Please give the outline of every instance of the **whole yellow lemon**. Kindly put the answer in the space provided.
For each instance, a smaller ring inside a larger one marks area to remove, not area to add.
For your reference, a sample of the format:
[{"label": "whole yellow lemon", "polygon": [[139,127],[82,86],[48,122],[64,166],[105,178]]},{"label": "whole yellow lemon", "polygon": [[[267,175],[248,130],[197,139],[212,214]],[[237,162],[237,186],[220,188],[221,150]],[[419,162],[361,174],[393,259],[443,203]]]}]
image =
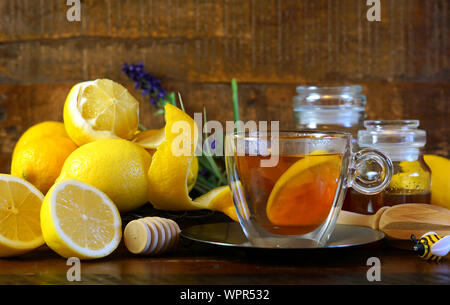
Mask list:
[{"label": "whole yellow lemon", "polygon": [[32,126],[26,130],[21,136],[16,144],[13,153],[14,157],[15,152],[21,149],[22,146],[33,140],[42,138],[53,137],[68,137],[63,123],[56,121],[45,121]]},{"label": "whole yellow lemon", "polygon": [[432,204],[444,207],[450,209],[450,160],[446,158],[440,156],[434,155],[424,155],[424,159],[426,163],[431,169],[432,182],[431,193],[431,202]]},{"label": "whole yellow lemon", "polygon": [[57,137],[38,138],[33,140],[27,141],[15,149],[11,165],[11,175],[25,179],[36,187],[44,194],[50,189],[59,175],[65,160],[77,147],[68,137]]},{"label": "whole yellow lemon", "polygon": [[81,146],[70,155],[65,162],[60,175],[57,180],[59,182],[68,179],[75,179],[93,186],[104,192],[116,205],[120,212],[125,212],[133,210],[145,204],[148,200],[147,194],[148,184],[147,173],[151,163],[151,156],[145,149],[136,144],[126,140],[120,139],[106,139],[92,142]]}]

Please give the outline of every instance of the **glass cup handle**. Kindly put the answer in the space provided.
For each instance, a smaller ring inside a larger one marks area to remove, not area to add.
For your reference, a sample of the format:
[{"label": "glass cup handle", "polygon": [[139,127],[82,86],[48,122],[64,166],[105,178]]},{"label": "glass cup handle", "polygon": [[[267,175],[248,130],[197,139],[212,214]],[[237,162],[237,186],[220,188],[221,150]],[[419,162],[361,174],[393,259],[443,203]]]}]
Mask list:
[{"label": "glass cup handle", "polygon": [[371,195],[379,193],[387,187],[391,180],[393,172],[393,166],[390,158],[385,155],[380,151],[372,149],[363,149],[352,155],[351,163],[349,169],[349,187],[352,187],[356,191],[363,194]]}]

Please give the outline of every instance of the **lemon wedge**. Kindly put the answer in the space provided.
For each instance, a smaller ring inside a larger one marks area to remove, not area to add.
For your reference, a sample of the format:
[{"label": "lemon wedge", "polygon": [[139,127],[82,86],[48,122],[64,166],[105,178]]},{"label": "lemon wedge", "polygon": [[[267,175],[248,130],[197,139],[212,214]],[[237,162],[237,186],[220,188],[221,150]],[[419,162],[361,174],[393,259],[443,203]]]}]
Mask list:
[{"label": "lemon wedge", "polygon": [[79,146],[89,142],[101,139],[121,138],[131,140],[137,131],[139,120],[139,103],[128,91],[125,87],[113,81],[106,79],[98,79],[98,80],[82,82],[74,86],[70,91],[66,99],[63,116],[65,128],[70,138]]},{"label": "lemon wedge", "polygon": [[165,130],[166,129],[163,128],[159,129],[151,129],[137,133],[134,137],[132,141],[141,146],[147,149],[155,149],[164,141],[165,135]]},{"label": "lemon wedge", "polygon": [[104,257],[113,252],[118,246],[122,236],[120,215],[116,207],[109,197],[99,190],[85,183],[75,180],[69,179],[56,184],[52,187],[45,197],[41,210],[41,224],[43,237],[47,245],[56,252],[65,258],[72,257],[77,257],[81,259],[92,259]]},{"label": "lemon wedge", "polygon": [[232,193],[229,186],[222,186],[213,189],[207,193],[197,198],[193,201],[196,206],[203,209],[215,210],[216,211],[221,211],[235,221],[238,221],[236,210],[233,203]]},{"label": "lemon wedge", "polygon": [[44,244],[40,226],[40,210],[44,196],[38,189],[25,180],[5,174],[0,174],[0,257],[4,257],[13,256],[25,253],[38,247]]}]

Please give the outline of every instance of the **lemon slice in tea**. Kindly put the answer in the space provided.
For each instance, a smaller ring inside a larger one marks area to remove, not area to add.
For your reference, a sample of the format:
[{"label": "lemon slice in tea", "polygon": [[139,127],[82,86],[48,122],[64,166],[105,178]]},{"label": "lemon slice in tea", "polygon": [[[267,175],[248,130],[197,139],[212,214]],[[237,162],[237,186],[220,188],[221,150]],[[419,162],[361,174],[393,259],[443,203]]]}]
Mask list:
[{"label": "lemon slice in tea", "polygon": [[331,155],[307,155],[292,165],[283,173],[275,184],[270,194],[266,210],[268,219],[275,225],[284,226],[303,227],[305,232],[313,231],[316,228],[327,218],[333,203],[339,180],[341,164],[341,156],[329,154]]}]

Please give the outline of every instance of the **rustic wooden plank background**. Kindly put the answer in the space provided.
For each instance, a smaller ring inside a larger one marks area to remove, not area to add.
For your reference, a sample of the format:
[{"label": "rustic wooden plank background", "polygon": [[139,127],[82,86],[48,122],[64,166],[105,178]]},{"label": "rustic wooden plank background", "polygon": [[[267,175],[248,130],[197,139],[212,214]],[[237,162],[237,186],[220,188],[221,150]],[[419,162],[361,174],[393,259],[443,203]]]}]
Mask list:
[{"label": "rustic wooden plank background", "polygon": [[123,83],[142,101],[141,120],[148,127],[160,127],[163,118],[153,116],[151,106],[141,98],[121,71],[124,62],[135,63],[142,61],[150,73],[158,77],[167,89],[180,92],[189,112],[199,111],[206,105],[209,119],[225,120],[232,119],[230,80],[235,76],[239,82],[240,111],[243,119],[266,120],[280,120],[282,128],[294,128],[291,101],[297,85],[312,84],[362,84],[368,99],[367,111],[369,119],[421,119],[421,126],[428,131],[427,152],[450,156],[450,115],[449,98],[450,84],[449,19],[450,2],[446,0],[381,0],[381,22],[369,22],[366,18],[367,7],[364,0],[167,0],[82,0],[81,22],[68,22],[66,18],[66,0],[0,0],[0,172],[7,172],[14,143],[25,129],[41,120],[61,120],[63,103],[70,88],[75,82],[99,78],[109,78]]}]

